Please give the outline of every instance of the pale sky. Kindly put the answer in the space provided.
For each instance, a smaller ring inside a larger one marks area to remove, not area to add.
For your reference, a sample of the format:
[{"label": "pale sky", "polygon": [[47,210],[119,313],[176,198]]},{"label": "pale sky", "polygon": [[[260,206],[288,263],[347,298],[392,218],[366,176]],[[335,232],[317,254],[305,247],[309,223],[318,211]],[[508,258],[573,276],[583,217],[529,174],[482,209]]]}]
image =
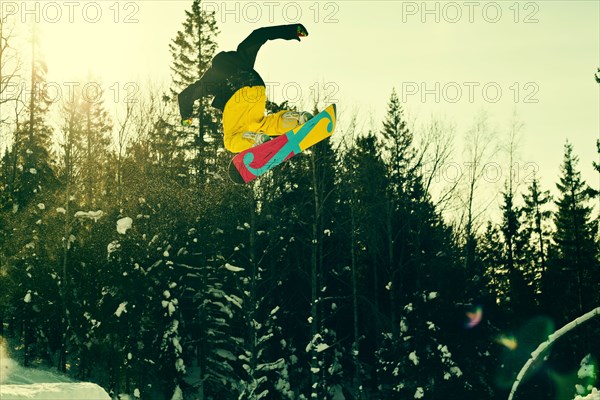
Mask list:
[{"label": "pale sky", "polygon": [[[520,157],[522,163],[536,163],[546,189],[555,189],[565,141],[569,139],[580,159],[580,169],[589,184],[598,188],[598,174],[593,171],[591,162],[598,159],[594,144],[600,133],[600,86],[594,82],[593,75],[600,62],[600,1],[499,1],[467,2],[427,1],[312,1],[204,1],[204,7],[217,12],[219,50],[232,50],[254,29],[263,26],[302,22],[311,34],[301,42],[280,40],[268,43],[259,52],[256,68],[269,86],[269,93],[274,101],[304,99],[301,104],[311,108],[308,99],[317,91],[338,103],[341,127],[357,111],[366,126],[379,130],[393,86],[397,91],[406,113],[418,126],[430,120],[432,115],[441,116],[456,125],[457,139],[461,139],[478,112],[484,111],[501,134],[507,127],[515,110],[524,124]],[[110,95],[119,101],[134,91],[130,82],[145,85],[147,81],[169,82],[171,58],[167,47],[180,28],[192,1],[147,1],[80,1],[71,6],[69,2],[2,2],[3,15],[10,13],[28,23],[37,15],[42,21],[44,55],[49,67],[48,80],[62,84],[86,78],[90,71],[112,89]],[[461,153],[457,140],[456,156]]]}]

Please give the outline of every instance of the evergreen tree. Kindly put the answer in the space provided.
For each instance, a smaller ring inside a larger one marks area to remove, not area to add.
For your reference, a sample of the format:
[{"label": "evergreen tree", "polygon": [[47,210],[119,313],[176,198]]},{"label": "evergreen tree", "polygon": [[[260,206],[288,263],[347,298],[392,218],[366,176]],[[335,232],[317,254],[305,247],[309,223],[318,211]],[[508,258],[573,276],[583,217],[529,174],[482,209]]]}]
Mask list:
[{"label": "evergreen tree", "polygon": [[101,93],[85,94],[81,99],[82,114],[84,118],[82,129],[82,139],[80,152],[81,156],[81,176],[83,193],[83,199],[85,206],[89,211],[105,205],[100,200],[101,195],[107,193],[112,186],[107,173],[109,156],[108,149],[111,141],[110,136],[113,127],[108,113],[104,107],[100,85],[98,84],[93,86],[99,89]]},{"label": "evergreen tree", "polygon": [[597,222],[591,218],[592,208],[588,203],[591,197],[591,191],[581,177],[581,173],[577,169],[578,157],[573,154],[573,146],[567,142],[565,146],[564,158],[560,169],[561,175],[557,187],[559,191],[559,196],[555,203],[558,209],[555,215],[556,232],[553,237],[556,246],[551,263],[551,275],[555,283],[560,283],[560,287],[554,286],[549,294],[561,299],[556,311],[562,311],[560,315],[572,318],[582,314],[598,303],[598,295],[595,286],[599,279],[598,248],[595,239],[597,228]]},{"label": "evergreen tree", "polygon": [[[208,12],[202,7],[201,0],[194,0],[190,11],[186,11],[186,18],[182,30],[177,32],[176,37],[169,46],[173,61],[171,67],[173,82],[168,100],[176,102],[176,95],[189,85],[197,81],[208,68],[217,46],[215,38],[218,33],[214,12]],[[178,152],[192,152],[193,165],[191,169],[201,185],[209,176],[208,171],[217,172],[219,167],[217,155],[217,150],[223,148],[221,129],[217,121],[217,111],[211,108],[209,99],[200,99],[198,106],[194,108],[194,115],[199,117],[198,131],[194,132],[172,124],[166,120],[161,122],[166,131],[162,135],[167,135],[168,141],[177,141],[178,147]],[[175,111],[177,115],[174,119],[180,121],[179,112]]]},{"label": "evergreen tree", "polygon": [[524,252],[526,239],[524,235],[520,217],[522,212],[520,207],[515,206],[514,201],[514,196],[508,188],[502,193],[503,201],[501,208],[503,218],[500,230],[502,237],[501,243],[503,244],[502,259],[503,269],[507,272],[508,286],[508,291],[502,301],[507,301],[507,307],[513,315],[513,317],[518,319],[531,315],[533,304],[534,292],[531,286],[534,283],[526,281],[526,275],[531,276],[531,273],[527,270],[526,255]]},{"label": "evergreen tree", "polygon": [[[403,389],[404,374],[408,372],[410,365],[419,365],[414,360],[404,358],[394,367],[386,363],[404,353],[408,342],[402,331],[402,324],[398,314],[401,303],[410,309],[414,303],[422,300],[426,303],[421,310],[426,315],[453,313],[452,301],[445,303],[427,301],[442,295],[459,302],[464,295],[463,288],[451,257],[453,253],[451,232],[445,225],[425,189],[418,152],[413,146],[413,135],[406,125],[396,94],[392,93],[382,133],[384,143],[387,189],[385,195],[387,205],[384,209],[386,223],[385,230],[387,256],[385,262],[387,275],[380,284],[389,292],[389,319],[383,331],[384,337],[378,350],[378,373],[381,384],[389,395]],[[414,342],[411,342],[412,354],[429,354],[437,350],[445,354],[448,348],[440,344],[445,342],[444,334],[428,340],[439,321],[430,320],[425,324],[415,324]],[[431,391],[433,387],[442,388],[452,375],[441,376],[441,382],[430,378],[431,386],[417,382],[405,387],[409,390],[398,396],[421,396]],[[443,372],[445,363],[450,358],[445,355],[436,358],[433,354],[429,368]],[[450,330],[439,329],[445,333]]]},{"label": "evergreen tree", "polygon": [[386,199],[380,194],[385,192],[386,184],[386,168],[381,155],[380,147],[374,134],[370,132],[364,137],[359,137],[354,145],[343,153],[340,172],[340,183],[337,195],[342,201],[338,225],[348,224],[346,238],[337,240],[347,240],[351,245],[340,248],[338,257],[343,260],[350,255],[352,298],[353,319],[352,323],[353,339],[352,347],[353,387],[355,393],[368,389],[365,384],[368,378],[364,367],[373,360],[373,349],[379,348],[381,330],[385,327],[382,304],[386,303],[382,281],[383,269],[382,250],[386,223],[381,210],[386,206]]},{"label": "evergreen tree", "polygon": [[[56,177],[51,158],[51,141],[52,129],[48,123],[48,113],[51,103],[45,90],[47,68],[39,53],[39,38],[34,27],[31,40],[31,75],[27,86],[31,88],[23,113],[17,115],[14,138],[8,158],[12,160],[12,168],[9,187],[10,192],[5,197],[4,210],[12,212],[4,214],[7,229],[6,233],[10,235],[10,242],[6,253],[10,260],[8,272],[16,287],[14,303],[19,305],[15,310],[13,324],[20,326],[20,330],[16,332],[24,347],[24,363],[28,364],[38,355],[51,363],[50,355],[57,333],[55,326],[48,321],[60,319],[60,312],[53,306],[59,299],[55,276],[55,266],[51,261],[55,255],[52,245],[45,242],[45,234],[52,234],[52,227],[49,223],[48,211],[52,205],[52,194],[56,187]],[[24,298],[31,301],[23,302]]]},{"label": "evergreen tree", "polygon": [[394,338],[390,333],[384,334],[383,344],[377,353],[378,359],[377,368],[382,380],[379,394],[388,399],[423,398],[445,398],[450,393],[456,393],[457,389],[465,387],[463,372],[454,360],[450,349],[440,337],[440,328],[436,317],[438,313],[435,306],[431,307],[432,303],[443,301],[437,292],[424,292],[415,295],[413,301],[407,304],[402,308],[399,329],[399,338]]},{"label": "evergreen tree", "polygon": [[398,335],[398,321],[395,304],[399,301],[402,291],[406,289],[401,286],[404,279],[400,281],[400,275],[404,276],[406,265],[411,255],[407,245],[409,238],[408,232],[410,225],[403,217],[407,216],[410,212],[409,202],[414,194],[412,186],[415,182],[414,169],[414,150],[412,146],[413,136],[404,119],[403,111],[395,90],[393,90],[389,100],[388,109],[382,129],[384,156],[386,161],[388,186],[386,192],[387,203],[384,209],[387,223],[386,230],[387,271],[389,282],[390,323],[394,337]]},{"label": "evergreen tree", "polygon": [[[232,361],[240,360],[243,371],[239,389],[239,399],[256,400],[266,398],[294,399],[294,393],[291,388],[289,380],[290,350],[286,339],[281,335],[282,331],[279,321],[280,306],[274,305],[274,300],[268,296],[269,290],[269,282],[264,280],[262,274],[263,270],[257,263],[253,263],[251,275],[242,279],[240,285],[243,289],[244,297],[233,302],[241,311],[241,318],[244,322],[245,334],[244,343],[241,347],[242,353],[238,357],[225,353],[224,355]],[[229,265],[229,269],[234,271],[238,268]],[[256,229],[252,225],[249,229]]]},{"label": "evergreen tree", "polygon": [[542,283],[544,280],[547,267],[548,253],[551,237],[551,231],[549,225],[552,214],[548,208],[551,198],[549,191],[542,191],[538,179],[534,176],[527,193],[523,195],[524,204],[522,218],[523,218],[524,234],[526,238],[525,250],[529,255],[526,261],[530,264],[527,269],[529,273],[527,280],[533,284],[536,295],[540,295],[543,291]]},{"label": "evergreen tree", "polygon": [[480,237],[478,244],[478,257],[485,269],[485,273],[481,275],[484,279],[489,291],[493,296],[495,302],[503,304],[510,295],[509,279],[508,278],[509,273],[505,261],[501,230],[497,225],[488,222],[485,230]]},{"label": "evergreen tree", "polygon": [[14,204],[19,207],[27,206],[44,191],[50,191],[55,183],[55,175],[52,168],[51,151],[51,143],[52,129],[47,122],[47,116],[51,103],[46,92],[46,77],[47,67],[39,53],[39,38],[34,27],[32,34],[32,41],[31,76],[28,86],[31,90],[25,111],[24,120],[22,124],[17,123],[17,139],[13,144],[17,162],[16,179],[13,188]]}]

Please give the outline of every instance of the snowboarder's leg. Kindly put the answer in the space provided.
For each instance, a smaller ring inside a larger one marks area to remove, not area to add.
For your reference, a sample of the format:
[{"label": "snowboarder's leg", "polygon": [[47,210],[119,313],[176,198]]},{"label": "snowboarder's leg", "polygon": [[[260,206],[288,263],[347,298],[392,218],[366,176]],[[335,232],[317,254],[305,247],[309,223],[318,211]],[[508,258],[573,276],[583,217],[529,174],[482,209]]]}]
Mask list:
[{"label": "snowboarder's leg", "polygon": [[[285,110],[265,116],[267,98],[264,86],[240,88],[227,103],[224,109],[223,116],[224,142],[226,149],[236,154],[264,141],[259,134],[266,134],[270,136],[279,136],[307,121],[312,115],[306,112],[301,113]],[[260,141],[255,140],[258,137]]]},{"label": "snowboarder's leg", "polygon": [[296,127],[302,124],[312,117],[312,114],[305,112],[298,112],[286,110],[283,110],[273,114],[265,116],[259,121],[257,126],[252,127],[252,131],[263,132],[271,136],[279,136]]},{"label": "snowboarder's leg", "polygon": [[265,87],[255,86],[257,87],[244,87],[238,90],[225,106],[223,113],[224,144],[226,149],[233,153],[238,153],[247,149],[255,145],[255,139],[256,135],[249,135],[248,132],[255,133],[260,133],[253,129],[264,116],[266,105]]}]

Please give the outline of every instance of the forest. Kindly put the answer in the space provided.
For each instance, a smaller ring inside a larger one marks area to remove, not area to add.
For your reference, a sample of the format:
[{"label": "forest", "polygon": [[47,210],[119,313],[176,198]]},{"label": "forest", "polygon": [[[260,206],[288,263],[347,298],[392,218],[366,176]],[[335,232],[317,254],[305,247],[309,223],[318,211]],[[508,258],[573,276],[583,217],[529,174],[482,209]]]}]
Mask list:
[{"label": "forest", "polygon": [[[12,357],[27,367],[57,370],[79,380],[98,383],[115,398],[166,399],[435,399],[439,400],[532,399],[570,400],[590,395],[598,386],[600,343],[600,271],[598,216],[599,189],[582,179],[582,164],[572,144],[566,139],[558,176],[546,176],[556,187],[543,187],[539,171],[524,178],[506,173],[492,203],[479,201],[487,169],[495,153],[505,152],[508,171],[517,155],[520,121],[513,122],[497,150],[486,115],[476,116],[468,132],[455,132],[450,125],[434,120],[425,128],[414,129],[408,121],[396,90],[390,85],[385,119],[366,129],[346,111],[333,135],[346,140],[325,140],[249,185],[233,185],[226,174],[232,156],[223,148],[221,118],[206,99],[196,104],[197,127],[180,126],[175,95],[202,75],[217,49],[218,21],[195,0],[170,44],[172,79],[169,89],[150,89],[125,103],[116,117],[103,98],[76,85],[70,96],[52,102],[45,75],[50,67],[37,52],[43,38],[31,33],[28,64],[18,63],[10,21],[0,23],[0,340]],[[442,170],[453,161],[452,139],[462,134],[469,166],[457,180],[444,180]],[[554,338],[528,369],[517,388],[514,381],[537,347]],[[315,99],[313,112],[325,108],[325,99]],[[291,107],[269,102],[270,113]],[[600,140],[591,137],[589,145],[600,149]],[[569,328],[560,338],[552,334],[565,326]],[[589,160],[600,175],[600,164]]]}]

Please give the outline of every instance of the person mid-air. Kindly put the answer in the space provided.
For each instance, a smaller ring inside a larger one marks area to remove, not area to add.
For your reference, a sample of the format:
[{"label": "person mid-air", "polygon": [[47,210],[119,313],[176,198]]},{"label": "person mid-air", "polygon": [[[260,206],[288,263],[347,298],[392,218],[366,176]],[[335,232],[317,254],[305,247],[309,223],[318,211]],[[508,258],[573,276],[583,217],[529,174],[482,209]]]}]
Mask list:
[{"label": "person mid-air", "polygon": [[310,113],[285,110],[269,115],[265,115],[267,101],[265,83],[254,67],[257,54],[262,45],[269,40],[280,39],[290,40],[308,36],[306,28],[301,24],[291,24],[256,29],[238,45],[237,50],[218,53],[213,59],[211,65],[197,82],[190,85],[178,95],[178,102],[183,125],[191,125],[194,102],[206,96],[214,96],[211,106],[222,111],[222,118],[225,148],[232,153],[238,153],[269,140],[273,136],[279,136],[312,118]]}]

